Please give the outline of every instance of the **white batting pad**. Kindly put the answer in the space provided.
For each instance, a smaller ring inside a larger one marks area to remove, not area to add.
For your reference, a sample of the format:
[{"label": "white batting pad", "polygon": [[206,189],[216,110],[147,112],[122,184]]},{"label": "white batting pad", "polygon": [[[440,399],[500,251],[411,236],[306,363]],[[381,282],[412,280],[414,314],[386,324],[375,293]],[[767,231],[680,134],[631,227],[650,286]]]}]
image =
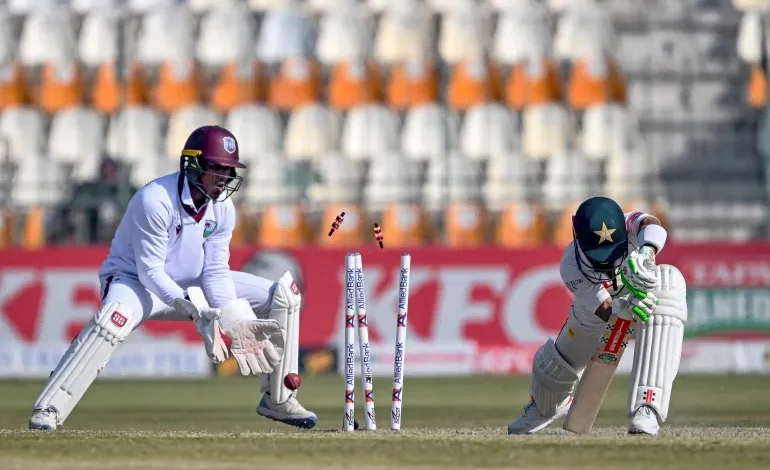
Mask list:
[{"label": "white batting pad", "polygon": [[115,301],[108,303],[89,321],[70,346],[51,375],[46,385],[34,405],[34,409],[54,408],[58,414],[58,425],[63,423],[108,361],[119,343],[123,342],[133,329],[134,324],[133,311]]},{"label": "white batting pad", "polygon": [[284,386],[283,379],[288,373],[298,373],[299,323],[299,314],[301,303],[301,295],[290,273],[286,272],[277,282],[273,295],[269,318],[278,321],[282,328],[285,340],[285,347],[282,361],[270,375],[270,393],[273,400],[277,403],[282,403],[292,397],[296,392],[290,390]]},{"label": "white batting pad", "polygon": [[576,372],[578,376],[581,376],[583,371],[589,362],[595,350],[600,337],[606,326],[606,322],[597,317],[592,313],[588,323],[583,322],[577,318],[572,308],[570,308],[570,313],[555,342],[556,349],[564,359]]},{"label": "white batting pad", "polygon": [[556,416],[558,406],[572,393],[573,388],[579,377],[575,370],[561,355],[557,349],[553,340],[549,338],[547,342],[537,351],[534,357],[530,387],[530,395],[534,399],[539,413],[543,416]]},{"label": "white batting pad", "polygon": [[665,421],[668,412],[673,383],[678,371],[682,349],[684,326],[687,320],[686,285],[683,275],[678,269],[670,265],[661,265],[657,267],[658,275],[658,287],[654,293],[661,300],[654,314],[644,323],[639,325],[636,336],[636,342],[629,394],[629,417],[642,405],[649,405],[657,411],[661,421]]}]

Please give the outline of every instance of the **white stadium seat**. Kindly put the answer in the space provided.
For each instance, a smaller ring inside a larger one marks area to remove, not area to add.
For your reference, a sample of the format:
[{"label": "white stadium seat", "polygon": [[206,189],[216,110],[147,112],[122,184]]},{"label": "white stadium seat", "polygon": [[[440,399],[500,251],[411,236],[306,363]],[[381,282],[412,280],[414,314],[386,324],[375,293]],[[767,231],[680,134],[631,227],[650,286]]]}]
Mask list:
[{"label": "white stadium seat", "polygon": [[10,194],[14,203],[18,206],[28,208],[38,206],[49,206],[58,204],[63,202],[66,195],[66,177],[65,173],[59,164],[39,156],[30,156],[18,162],[18,166],[13,179],[13,186]]},{"label": "white stadium seat", "polygon": [[49,62],[65,62],[74,57],[76,53],[75,46],[75,36],[69,16],[65,10],[51,8],[53,9],[36,10],[27,17],[23,27],[19,44],[19,57],[25,65],[34,66],[41,66]]},{"label": "white stadium seat", "polygon": [[141,29],[139,34],[137,56],[140,62],[153,66],[159,65],[164,62],[175,59],[184,59],[194,57],[194,31],[195,21],[191,11],[185,4],[175,4],[152,10],[143,16]]},{"label": "white stadium seat", "polygon": [[564,152],[553,156],[547,161],[545,180],[542,187],[544,204],[551,210],[557,210],[568,204],[587,199],[588,197],[602,195],[600,168],[596,162],[588,159],[578,152]]},{"label": "white stadium seat", "polygon": [[114,63],[118,55],[118,17],[116,12],[95,11],[86,15],[83,24],[79,40],[79,55],[82,62],[86,65],[92,67],[97,67],[102,64],[107,63]]},{"label": "white stadium seat", "polygon": [[16,45],[16,39],[13,33],[11,19],[6,10],[0,8],[0,63],[5,64],[12,62],[15,59],[17,43]]},{"label": "white stadium seat", "polygon": [[312,54],[314,47],[314,30],[312,20],[304,10],[297,6],[291,5],[271,10],[266,13],[261,26],[257,43],[257,57],[262,61],[268,63],[276,63],[288,58],[297,56],[304,57]]},{"label": "white stadium seat", "polygon": [[166,7],[171,6],[178,3],[178,0],[127,0],[126,2],[128,7],[133,11],[139,13],[146,13]]},{"label": "white stadium seat", "polygon": [[302,107],[294,111],[289,120],[286,131],[284,150],[288,157],[295,160],[311,160],[330,151],[336,146],[339,134],[340,125],[338,116],[326,106],[318,103],[314,103]]},{"label": "white stadium seat", "polygon": [[501,14],[494,39],[492,57],[500,63],[510,65],[526,59],[532,56],[550,56],[552,45],[551,34],[547,14],[542,5],[524,1],[517,3],[519,7],[510,9]]},{"label": "white stadium seat", "polygon": [[603,104],[588,107],[584,112],[581,139],[581,151],[589,158],[596,160],[604,160],[609,158],[615,148],[622,147],[627,140],[628,124],[627,112],[624,107],[616,104]]},{"label": "white stadium seat", "polygon": [[567,111],[558,104],[532,105],[523,111],[522,124],[522,149],[528,157],[537,160],[547,159],[552,155],[562,152],[567,148],[569,140],[569,121]]},{"label": "white stadium seat", "polygon": [[44,130],[45,122],[42,114],[37,108],[27,107],[17,107],[4,110],[0,116],[0,137],[8,147],[8,156],[13,160],[17,161],[43,155],[46,143]]},{"label": "white stadium seat", "polygon": [[489,161],[487,172],[488,178],[483,187],[484,199],[488,208],[493,211],[501,211],[511,203],[528,200],[530,196],[534,196],[535,191],[534,178],[536,174],[536,164],[517,151],[506,155],[499,155]]},{"label": "white stadium seat", "polygon": [[442,160],[433,160],[429,166],[426,181],[422,189],[424,206],[431,211],[441,210],[448,203],[478,201],[481,196],[482,169],[479,161],[474,161],[455,151]]},{"label": "white stadium seat", "polygon": [[250,9],[254,11],[264,11],[277,9],[284,8],[288,6],[297,6],[302,0],[248,0],[247,2]]},{"label": "white stadium seat", "polygon": [[229,112],[225,119],[224,126],[233,133],[238,141],[240,158],[246,161],[256,161],[264,154],[277,152],[282,144],[282,131],[280,121],[274,110],[264,106],[252,104],[236,107]]},{"label": "white stadium seat", "polygon": [[104,118],[92,109],[81,107],[74,107],[58,113],[53,117],[49,136],[48,151],[50,158],[63,164],[72,165],[75,178],[82,180],[91,180],[97,177],[99,169],[99,163],[102,157],[105,146],[104,137]]},{"label": "white stadium seat", "polygon": [[110,121],[107,133],[107,142],[106,146],[108,155],[120,160],[140,164],[146,159],[160,159],[164,152],[164,141],[162,133],[162,119],[160,113],[153,108],[142,106],[132,106],[121,109]]},{"label": "white stadium seat", "polygon": [[104,12],[117,13],[121,7],[122,0],[70,0],[70,6],[73,11],[80,14],[86,14],[91,12],[95,12],[106,13]]},{"label": "white stadium seat", "polygon": [[197,57],[205,66],[220,66],[252,56],[256,25],[247,7],[240,3],[228,2],[206,13],[201,21],[200,32],[197,43]]},{"label": "white stadium seat", "polygon": [[361,166],[351,161],[342,154],[336,152],[323,155],[313,161],[313,169],[317,173],[319,181],[311,184],[306,191],[310,202],[319,208],[331,203],[350,202],[360,201],[361,195],[361,185],[363,177]]},{"label": "white stadium seat", "polygon": [[166,156],[173,161],[177,160],[181,154],[185,142],[191,132],[199,127],[210,125],[220,125],[220,118],[210,109],[201,105],[195,105],[186,107],[172,113],[169,119],[168,129],[166,139]]},{"label": "white stadium seat", "polygon": [[60,0],[7,0],[6,2],[9,12],[15,15],[25,15],[34,13],[60,6],[61,2]]},{"label": "white stadium seat", "polygon": [[768,47],[763,40],[764,33],[763,20],[763,13],[758,10],[752,10],[744,13],[739,28],[737,42],[737,52],[739,57],[744,61],[753,64],[759,63],[762,57],[763,51]]},{"label": "white stadium seat", "polygon": [[649,164],[649,157],[646,153],[644,146],[640,145],[615,152],[609,160],[606,167],[605,193],[616,201],[634,201],[643,199],[651,194],[655,194],[656,187],[650,179],[653,173],[654,166]]},{"label": "white stadium seat", "polygon": [[374,58],[384,64],[393,64],[407,60],[413,57],[424,57],[429,54],[435,36],[435,32],[430,13],[425,5],[414,0],[408,1],[402,0],[391,3],[382,16],[375,40]]},{"label": "white stadium seat", "polygon": [[560,17],[554,41],[554,53],[557,58],[568,60],[605,53],[611,54],[615,52],[617,42],[611,18],[605,8],[594,0],[587,0],[576,3]]},{"label": "white stadium seat", "polygon": [[373,27],[371,14],[367,10],[365,6],[359,4],[354,0],[337,0],[338,6],[325,14],[320,21],[319,35],[316,47],[316,56],[321,63],[327,65],[359,59],[368,55],[372,42],[372,35]]},{"label": "white stadium seat", "polygon": [[401,135],[401,149],[407,157],[418,160],[430,160],[444,156],[448,153],[447,142],[448,135],[447,130],[447,114],[445,108],[436,103],[418,106],[408,110]]},{"label": "white stadium seat", "polygon": [[350,158],[356,160],[365,160],[380,157],[398,148],[398,119],[394,112],[388,108],[381,105],[367,105],[354,108],[349,112],[343,126],[341,140],[341,150]]},{"label": "white stadium seat", "polygon": [[389,205],[395,203],[416,201],[419,196],[419,171],[416,162],[396,153],[391,153],[372,160],[369,172],[369,180],[364,192],[364,198],[367,209],[375,211],[383,210]]},{"label": "white stadium seat", "polygon": [[298,194],[292,194],[292,186],[286,183],[286,176],[291,163],[285,156],[278,153],[270,153],[262,156],[258,165],[249,168],[245,180],[242,199],[246,204],[257,206],[263,206],[287,201],[295,198]]},{"label": "white stadium seat", "polygon": [[489,18],[484,9],[479,7],[471,0],[469,4],[465,2],[443,15],[441,25],[438,48],[441,58],[451,64],[455,64],[485,51],[490,42],[489,33],[490,29]]},{"label": "white stadium seat", "polygon": [[187,0],[187,2],[194,13],[198,14],[216,10],[218,9],[213,7],[229,8],[235,4],[247,6],[239,0]]},{"label": "white stadium seat", "polygon": [[470,158],[478,160],[485,160],[495,155],[507,154],[520,146],[520,141],[516,116],[505,106],[495,103],[486,103],[471,107],[467,112],[462,125],[460,139],[460,150]]}]

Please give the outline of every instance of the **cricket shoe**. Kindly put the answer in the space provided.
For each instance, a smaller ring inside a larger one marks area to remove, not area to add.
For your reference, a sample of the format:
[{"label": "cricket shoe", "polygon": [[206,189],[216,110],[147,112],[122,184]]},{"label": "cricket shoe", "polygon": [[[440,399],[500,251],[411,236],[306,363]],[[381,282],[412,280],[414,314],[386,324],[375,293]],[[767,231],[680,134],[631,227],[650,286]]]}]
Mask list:
[{"label": "cricket shoe", "polygon": [[305,409],[293,395],[286,401],[282,403],[276,403],[273,399],[268,391],[263,396],[257,408],[257,414],[285,424],[305,429],[311,429],[317,424],[317,416],[313,413]]},{"label": "cricket shoe", "polygon": [[659,428],[657,413],[651,406],[643,405],[635,411],[631,419],[628,432],[631,434],[644,434],[654,436],[658,434]]},{"label": "cricket shoe", "polygon": [[572,396],[568,396],[557,408],[556,414],[552,416],[543,416],[537,409],[534,399],[524,407],[524,413],[515,421],[508,425],[508,435],[533,434],[543,429],[555,421],[566,417],[570,408],[572,401]]},{"label": "cricket shoe", "polygon": [[57,429],[57,425],[58,415],[55,409],[49,407],[44,409],[35,410],[31,416],[29,422],[29,429],[36,430],[53,431]]}]

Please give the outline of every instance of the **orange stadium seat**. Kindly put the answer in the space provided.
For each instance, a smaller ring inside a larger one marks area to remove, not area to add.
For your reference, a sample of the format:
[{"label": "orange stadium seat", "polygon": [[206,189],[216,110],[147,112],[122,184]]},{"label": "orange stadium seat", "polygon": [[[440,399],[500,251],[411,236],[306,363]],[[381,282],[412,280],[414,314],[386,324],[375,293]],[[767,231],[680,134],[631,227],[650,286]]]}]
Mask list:
[{"label": "orange stadium seat", "polygon": [[260,220],[260,228],[258,242],[261,246],[270,247],[294,247],[304,245],[307,240],[308,228],[305,214],[301,206],[296,204],[275,204],[269,206],[262,212]]},{"label": "orange stadium seat", "polygon": [[228,111],[238,106],[266,100],[267,96],[267,77],[263,65],[256,61],[252,63],[243,64],[233,63],[226,64],[221,70],[210,98],[210,106],[217,111]]},{"label": "orange stadium seat", "polygon": [[552,243],[560,247],[564,247],[573,241],[573,236],[572,217],[575,213],[579,205],[579,203],[568,204],[557,216],[552,231]]},{"label": "orange stadium seat", "polygon": [[448,89],[448,103],[453,109],[464,110],[481,103],[502,99],[502,88],[499,70],[494,64],[481,60],[472,60],[457,64],[453,67]]},{"label": "orange stadium seat", "polygon": [[387,101],[392,108],[400,110],[432,103],[438,99],[438,79],[434,63],[411,63],[405,62],[396,65],[392,68],[387,87]]},{"label": "orange stadium seat", "polygon": [[505,88],[505,97],[508,104],[512,109],[521,110],[530,105],[544,104],[561,100],[563,95],[562,84],[557,66],[553,60],[547,58],[535,64],[524,61],[515,64],[512,69]]},{"label": "orange stadium seat", "polygon": [[277,77],[272,80],[269,87],[269,102],[273,107],[283,110],[295,109],[299,107],[316,101],[320,95],[320,78],[318,66],[313,60],[302,57],[287,58],[282,64]]},{"label": "orange stadium seat", "polygon": [[340,110],[346,110],[361,105],[379,101],[382,97],[382,88],[380,79],[379,70],[374,62],[356,61],[334,64],[332,70],[328,93],[329,104],[333,108]]},{"label": "orange stadium seat", "polygon": [[0,248],[5,248],[9,247],[13,244],[14,224],[15,220],[13,212],[8,209],[0,209]]},{"label": "orange stadium seat", "polygon": [[[335,247],[360,245],[364,240],[364,233],[367,227],[366,224],[365,214],[359,205],[340,203],[327,205],[324,210],[321,219],[320,231],[318,233],[316,239],[321,246],[333,246]],[[339,229],[335,230],[332,236],[328,236],[328,233],[331,228],[331,224],[341,212],[345,212],[344,220]]]},{"label": "orange stadium seat", "polygon": [[19,106],[29,103],[29,90],[25,78],[23,66],[19,63],[13,63],[5,65],[0,65],[0,110],[8,107]]},{"label": "orange stadium seat", "polygon": [[161,65],[158,74],[158,81],[153,91],[153,104],[163,112],[170,113],[185,107],[199,102],[201,97],[201,75],[198,65],[192,60],[174,62],[167,62]]},{"label": "orange stadium seat", "polygon": [[585,60],[578,60],[574,63],[568,87],[568,101],[573,109],[582,110],[593,105],[611,102],[624,103],[626,99],[626,89],[624,79],[620,70],[615,61],[608,57],[603,59]]},{"label": "orange stadium seat", "polygon": [[419,205],[406,203],[396,203],[389,206],[383,211],[381,225],[383,227],[384,241],[385,246],[398,248],[403,247],[418,246],[427,241],[428,235],[428,227],[426,223],[427,218],[425,213]]},{"label": "orange stadium seat", "polygon": [[45,229],[46,210],[41,207],[36,207],[29,209],[25,217],[23,228],[22,247],[26,249],[38,249],[43,248],[46,242]]},{"label": "orange stadium seat", "polygon": [[125,84],[121,82],[114,64],[110,63],[105,63],[98,68],[91,92],[92,107],[102,113],[111,114],[116,112],[125,105],[136,105],[148,103],[148,90],[143,72],[139,64],[134,64],[130,67],[129,75]]},{"label": "orange stadium seat", "polygon": [[258,243],[258,217],[254,210],[245,208],[236,202],[236,213],[237,211],[236,225],[234,228],[231,242],[231,246],[236,247],[241,246],[252,245]]},{"label": "orange stadium seat", "polygon": [[83,77],[81,69],[75,61],[64,63],[49,63],[45,65],[42,71],[39,99],[39,104],[42,109],[49,113],[55,113],[77,105],[82,102],[83,92]]},{"label": "orange stadium seat", "polygon": [[545,242],[546,228],[545,214],[542,206],[522,202],[509,204],[502,212],[498,220],[495,233],[495,241],[498,246],[512,248],[536,246]]},{"label": "orange stadium seat", "polygon": [[485,240],[485,226],[486,220],[484,208],[481,204],[476,203],[458,202],[453,202],[445,209],[444,218],[444,223],[445,243],[450,246],[457,247],[475,247],[484,244]]},{"label": "orange stadium seat", "polygon": [[754,108],[763,108],[767,101],[767,78],[765,73],[760,65],[754,65],[752,68],[750,80],[748,86],[748,104]]}]

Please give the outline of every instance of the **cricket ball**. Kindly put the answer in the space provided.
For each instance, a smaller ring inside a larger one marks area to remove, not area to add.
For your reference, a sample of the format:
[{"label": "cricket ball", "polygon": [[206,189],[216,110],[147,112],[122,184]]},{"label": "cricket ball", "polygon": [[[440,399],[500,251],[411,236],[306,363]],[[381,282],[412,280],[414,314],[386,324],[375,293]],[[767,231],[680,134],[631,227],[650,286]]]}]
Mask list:
[{"label": "cricket ball", "polygon": [[296,390],[300,387],[301,383],[301,379],[299,375],[295,373],[290,373],[285,376],[283,381],[285,386],[290,390]]}]

